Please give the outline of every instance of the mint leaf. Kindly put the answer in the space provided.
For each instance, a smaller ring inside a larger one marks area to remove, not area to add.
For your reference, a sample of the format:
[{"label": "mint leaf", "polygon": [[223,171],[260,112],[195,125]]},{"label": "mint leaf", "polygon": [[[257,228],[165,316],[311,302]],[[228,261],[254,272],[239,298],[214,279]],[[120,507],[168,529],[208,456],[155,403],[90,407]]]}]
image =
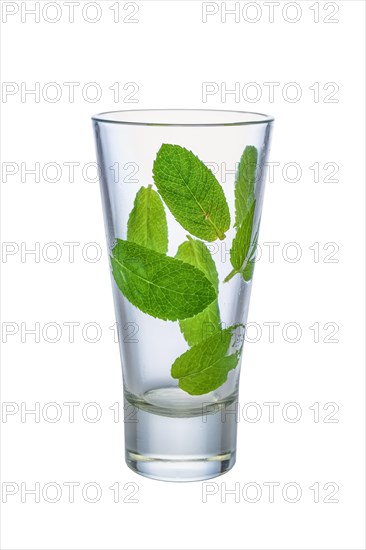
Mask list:
[{"label": "mint leaf", "polygon": [[135,198],[134,205],[129,217],[127,227],[127,240],[164,254],[166,254],[168,249],[168,230],[164,206],[158,193],[152,189],[151,184],[147,188],[143,187],[138,191]]},{"label": "mint leaf", "polygon": [[117,239],[117,243],[113,249],[111,258],[112,272],[116,283],[121,292],[131,303],[142,311],[156,318],[175,321],[192,317],[204,309],[218,297],[213,286],[201,271],[192,266],[177,259],[169,257],[132,242]]},{"label": "mint leaf", "polygon": [[258,239],[258,229],[257,231],[253,241],[248,257],[249,258],[247,264],[242,273],[244,280],[248,282],[252,278],[254,270],[255,265],[255,261],[256,251]]},{"label": "mint leaf", "polygon": [[229,281],[236,273],[241,273],[245,281],[249,281],[252,277],[254,269],[254,260],[257,243],[251,243],[251,237],[253,230],[253,222],[256,202],[255,195],[255,186],[258,156],[257,149],[253,146],[247,146],[244,151],[240,160],[235,183],[235,201],[236,217],[235,225],[237,229],[237,233],[233,240],[230,255],[231,262],[234,269],[230,273],[223,282]]},{"label": "mint leaf", "polygon": [[258,156],[257,149],[253,146],[247,146],[244,151],[241,157],[236,177],[235,186],[235,201],[236,217],[235,226],[239,227],[242,223],[251,206],[255,199],[254,191]]},{"label": "mint leaf", "polygon": [[171,370],[172,377],[179,380],[179,387],[191,395],[200,395],[211,392],[221,386],[227,379],[228,372],[237,366],[239,359],[239,352],[227,356],[233,333],[236,327],[229,327],[204,340],[187,351],[177,358],[173,364]]},{"label": "mint leaf", "polygon": [[154,181],[161,196],[177,221],[191,234],[206,241],[212,241],[225,238],[225,232],[230,226],[230,215],[228,206],[221,186],[209,168],[196,156],[190,151],[178,145],[163,144],[158,152],[153,168]]},{"label": "mint leaf", "polygon": [[[201,341],[211,334],[220,330],[220,317],[218,303],[217,299],[205,309],[192,318],[180,321],[180,328],[189,346],[193,346]],[[187,236],[188,240],[182,243],[179,247],[175,257],[201,270],[212,284],[216,292],[218,292],[218,276],[215,263],[209,251],[203,242]]]},{"label": "mint leaf", "polygon": [[218,276],[215,263],[206,245],[201,241],[193,238],[187,235],[187,241],[184,241],[179,247],[176,256],[176,258],[195,266],[203,272],[217,291],[218,289]]},{"label": "mint leaf", "polygon": [[251,247],[251,238],[253,226],[253,221],[256,201],[254,201],[251,207],[237,231],[236,235],[233,240],[230,252],[230,257],[231,263],[234,269],[225,279],[224,282],[228,281],[236,274],[243,271],[245,269],[249,259],[248,255]]},{"label": "mint leaf", "polygon": [[246,282],[250,281],[253,275],[254,269],[254,262],[251,260],[249,260],[245,268],[244,269],[242,274],[244,279]]}]

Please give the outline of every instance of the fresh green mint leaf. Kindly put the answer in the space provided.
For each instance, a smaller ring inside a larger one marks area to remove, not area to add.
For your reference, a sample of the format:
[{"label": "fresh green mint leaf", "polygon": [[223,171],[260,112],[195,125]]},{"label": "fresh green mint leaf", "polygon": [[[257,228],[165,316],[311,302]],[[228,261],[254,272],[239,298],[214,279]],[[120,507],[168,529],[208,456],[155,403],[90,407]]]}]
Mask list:
[{"label": "fresh green mint leaf", "polygon": [[168,230],[164,206],[158,193],[152,189],[151,184],[147,188],[143,187],[138,191],[135,198],[134,205],[129,217],[127,227],[127,240],[164,254],[166,254],[168,249]]},{"label": "fresh green mint leaf", "polygon": [[246,215],[243,221],[237,230],[237,232],[233,240],[230,252],[230,258],[233,269],[231,273],[225,278],[224,282],[228,281],[236,274],[242,272],[246,267],[249,257],[248,257],[251,247],[251,238],[253,227],[253,222],[256,202],[254,201],[250,209]]},{"label": "fresh green mint leaf", "polygon": [[254,269],[254,264],[253,260],[249,260],[245,268],[244,269],[242,274],[245,281],[247,282],[251,280],[253,275]]},{"label": "fresh green mint leaf", "polygon": [[249,281],[252,277],[254,269],[254,261],[256,248],[257,244],[251,243],[251,238],[253,231],[253,224],[256,201],[255,196],[255,187],[258,157],[258,150],[253,146],[247,146],[244,151],[240,160],[235,183],[235,208],[236,214],[235,219],[236,235],[233,240],[230,253],[230,257],[233,268],[229,275],[225,278],[224,282],[229,281],[236,273],[241,273],[245,281]]},{"label": "fresh green mint leaf", "polygon": [[163,144],[159,150],[153,168],[154,181],[161,196],[177,221],[191,234],[206,241],[212,241],[225,238],[225,232],[230,226],[230,213],[222,187],[208,167],[196,156],[190,151],[178,145]]},{"label": "fresh green mint leaf", "polygon": [[176,359],[172,366],[171,371],[172,377],[179,380],[179,387],[183,390],[192,395],[200,395],[208,393],[218,388],[227,380],[227,376],[230,370],[235,369],[239,360],[239,352],[228,355],[230,345],[235,327],[230,327],[216,333],[212,336],[194,346]]},{"label": "fresh green mint leaf", "polygon": [[246,282],[250,281],[253,275],[255,265],[255,261],[256,251],[258,239],[258,229],[257,231],[253,241],[248,257],[249,257],[247,264],[244,269],[242,273],[243,277]]},{"label": "fresh green mint leaf", "polygon": [[187,235],[187,240],[182,243],[179,247],[175,257],[198,268],[205,274],[216,290],[218,290],[218,276],[215,263],[206,245],[201,241],[193,238]]},{"label": "fresh green mint leaf", "polygon": [[[189,346],[193,346],[220,329],[220,318],[218,302],[217,299],[205,309],[192,318],[180,321],[180,329]],[[205,244],[201,241],[187,236],[188,240],[182,243],[179,247],[175,257],[180,260],[192,265],[201,270],[212,284],[216,292],[218,292],[218,276],[214,260]]]},{"label": "fresh green mint leaf", "polygon": [[124,296],[135,306],[145,313],[160,319],[173,321],[189,318],[203,310],[217,298],[217,294],[212,284],[200,270],[189,264],[134,243],[123,240],[117,240],[117,244],[113,247],[111,259],[112,271],[116,284]]},{"label": "fresh green mint leaf", "polygon": [[253,146],[247,146],[242,155],[240,160],[235,183],[235,207],[236,211],[235,226],[240,227],[255,199],[255,194],[254,194],[256,175],[258,156],[257,149]]}]

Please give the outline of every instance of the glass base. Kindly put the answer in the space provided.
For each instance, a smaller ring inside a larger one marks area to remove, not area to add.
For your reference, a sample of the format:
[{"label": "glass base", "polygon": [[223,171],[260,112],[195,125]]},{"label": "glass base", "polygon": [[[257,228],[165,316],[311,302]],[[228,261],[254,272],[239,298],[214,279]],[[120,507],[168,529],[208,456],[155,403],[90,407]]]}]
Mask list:
[{"label": "glass base", "polygon": [[232,468],[235,463],[237,420],[235,403],[228,404],[216,404],[214,411],[208,411],[203,414],[191,416],[177,416],[157,414],[128,403],[128,416],[125,420],[125,437],[126,459],[127,465],[136,472],[144,476],[164,481],[182,482],[203,480],[215,477],[224,473]]}]

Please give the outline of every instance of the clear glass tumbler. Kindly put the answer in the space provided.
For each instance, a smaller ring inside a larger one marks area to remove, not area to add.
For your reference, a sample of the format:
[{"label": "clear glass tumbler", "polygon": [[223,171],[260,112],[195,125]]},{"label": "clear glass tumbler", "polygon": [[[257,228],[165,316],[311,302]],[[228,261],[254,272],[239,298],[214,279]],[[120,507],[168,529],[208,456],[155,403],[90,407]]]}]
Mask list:
[{"label": "clear glass tumbler", "polygon": [[110,263],[124,384],[126,462],[133,470],[143,475],[161,480],[188,481],[208,479],[229,470],[235,463],[237,422],[237,402],[240,367],[262,207],[266,163],[273,119],[263,114],[245,112],[210,110],[133,110],[104,113],[94,116],[93,121],[100,174],[101,191]]}]

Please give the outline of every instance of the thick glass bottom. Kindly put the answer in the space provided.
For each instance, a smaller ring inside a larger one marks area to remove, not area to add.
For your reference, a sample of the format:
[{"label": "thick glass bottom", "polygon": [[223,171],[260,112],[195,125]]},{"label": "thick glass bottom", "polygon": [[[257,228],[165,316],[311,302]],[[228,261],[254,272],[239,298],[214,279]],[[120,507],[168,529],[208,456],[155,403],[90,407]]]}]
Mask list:
[{"label": "thick glass bottom", "polygon": [[192,416],[182,415],[182,411],[176,416],[161,413],[161,407],[140,408],[135,401],[133,405],[129,401],[125,421],[125,437],[126,459],[127,464],[131,469],[140,474],[158,480],[179,482],[205,480],[222,474],[231,469],[235,462],[236,438],[237,426],[236,403],[216,403],[214,407],[210,406],[201,408],[201,414],[197,414],[197,409]]},{"label": "thick glass bottom", "polygon": [[162,481],[185,482],[200,481],[209,479],[223,474],[232,468],[235,463],[235,453],[213,456],[206,458],[195,458],[184,460],[172,460],[164,458],[158,458],[148,457],[144,455],[137,455],[126,450],[126,463],[135,472],[146,477]]}]

